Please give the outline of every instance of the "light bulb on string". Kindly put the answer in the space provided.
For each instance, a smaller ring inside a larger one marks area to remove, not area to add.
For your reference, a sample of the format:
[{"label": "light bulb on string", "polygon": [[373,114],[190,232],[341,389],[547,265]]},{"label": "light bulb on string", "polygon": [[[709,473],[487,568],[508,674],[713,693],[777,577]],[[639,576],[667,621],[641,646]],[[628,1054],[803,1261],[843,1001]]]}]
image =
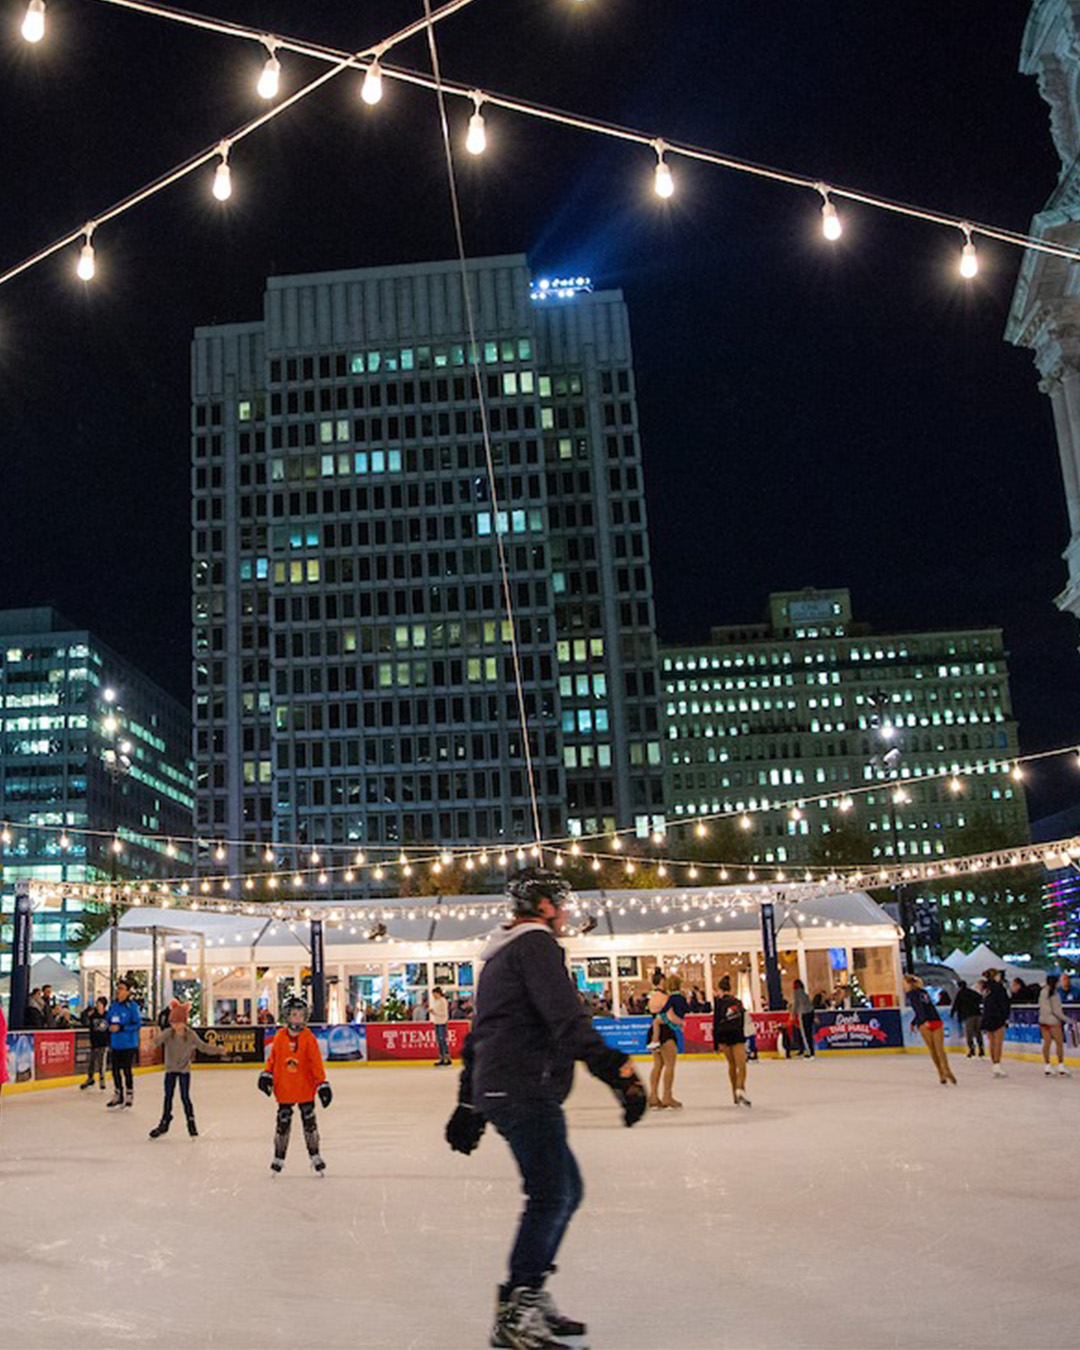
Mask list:
[{"label": "light bulb on string", "polygon": [[829,190],[823,185],[819,184],[817,188],[823,199],[821,211],[822,219],[822,232],[825,239],[831,242],[837,241],[842,235],[843,227],[835,207],[829,196]]},{"label": "light bulb on string", "polygon": [[674,182],[671,170],[664,157],[666,147],[662,140],[658,140],[652,143],[657,156],[654,180],[654,189],[657,195],[664,199],[670,199],[674,192]]},{"label": "light bulb on string", "polygon": [[273,864],[275,860],[275,854],[273,849],[268,846],[265,850],[263,856],[265,863]]},{"label": "light bulb on string", "polygon": [[959,269],[961,277],[965,279],[972,279],[977,275],[979,268],[977,251],[972,239],[970,227],[964,224],[961,228],[965,237],[965,242],[962,249]]},{"label": "light bulb on string", "polygon": [[220,160],[215,169],[212,188],[213,194],[217,200],[223,202],[229,199],[232,193],[231,170],[228,161],[230,145],[228,141],[222,141],[219,147]]},{"label": "light bulb on string", "polygon": [[465,145],[468,152],[474,156],[482,154],[485,150],[487,145],[485,120],[482,111],[483,96],[478,92],[473,92],[471,96],[474,103],[474,111],[469,120]]},{"label": "light bulb on string", "polygon": [[366,70],[361,90],[361,96],[364,102],[371,106],[378,104],[381,100],[383,95],[383,84],[382,69],[377,56]]},{"label": "light bulb on string", "polygon": [[269,39],[264,39],[264,45],[267,51],[267,57],[257,83],[257,92],[259,96],[268,101],[276,97],[279,91],[281,66],[276,56],[276,43]]},{"label": "light bulb on string", "polygon": [[94,227],[92,224],[88,224],[84,232],[84,242],[81,249],[76,269],[76,274],[81,281],[88,282],[94,278],[96,270],[95,250],[91,241]]},{"label": "light bulb on string", "polygon": [[21,27],[21,33],[24,40],[32,44],[40,42],[45,37],[46,19],[46,9],[45,0],[30,0]]},{"label": "light bulb on string", "polygon": [[752,827],[752,821],[749,815],[743,814],[740,819],[740,827],[744,830],[750,830]]},{"label": "light bulb on string", "polygon": [[223,844],[219,843],[215,850],[215,859],[218,861],[225,861],[227,854],[226,850]]}]

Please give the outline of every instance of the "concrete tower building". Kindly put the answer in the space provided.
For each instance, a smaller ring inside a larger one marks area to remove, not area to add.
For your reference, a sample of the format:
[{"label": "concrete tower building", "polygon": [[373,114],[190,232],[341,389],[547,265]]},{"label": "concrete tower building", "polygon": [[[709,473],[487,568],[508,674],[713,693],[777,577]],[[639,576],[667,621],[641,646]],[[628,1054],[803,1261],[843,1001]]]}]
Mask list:
[{"label": "concrete tower building", "polygon": [[544,835],[659,824],[663,800],[653,603],[628,315],[619,291],[593,291],[586,278],[533,284],[523,256],[477,259],[468,269],[499,502],[492,502],[459,265],[448,262],[270,279],[261,321],[198,329],[193,350],[194,716],[198,822],[207,835],[246,840],[245,862],[270,840],[334,848],[531,841],[533,812],[497,551],[501,539],[508,564],[540,830]]}]

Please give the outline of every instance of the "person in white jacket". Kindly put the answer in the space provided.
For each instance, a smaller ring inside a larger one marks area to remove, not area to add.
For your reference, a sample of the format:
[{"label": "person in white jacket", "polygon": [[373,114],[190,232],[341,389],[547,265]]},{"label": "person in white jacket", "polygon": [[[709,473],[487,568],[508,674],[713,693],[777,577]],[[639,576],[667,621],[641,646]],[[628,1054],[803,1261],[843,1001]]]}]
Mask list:
[{"label": "person in white jacket", "polygon": [[1042,1051],[1044,1063],[1044,1073],[1049,1077],[1054,1071],[1051,1062],[1051,1046],[1057,1050],[1057,1075],[1070,1076],[1064,1062],[1064,1029],[1066,1021],[1060,993],[1057,988],[1059,976],[1051,972],[1039,992],[1038,1016],[1042,1042]]},{"label": "person in white jacket", "polygon": [[435,985],[431,996],[429,1014],[435,1033],[439,1057],[435,1063],[437,1067],[451,1065],[448,1040],[449,1004],[440,987]]}]

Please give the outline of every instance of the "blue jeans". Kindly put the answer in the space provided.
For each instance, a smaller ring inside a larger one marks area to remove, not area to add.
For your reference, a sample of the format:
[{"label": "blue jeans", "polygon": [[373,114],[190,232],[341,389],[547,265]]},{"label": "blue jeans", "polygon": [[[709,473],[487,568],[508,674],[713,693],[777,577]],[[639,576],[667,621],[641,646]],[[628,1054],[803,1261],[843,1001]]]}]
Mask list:
[{"label": "blue jeans", "polygon": [[560,1104],[547,1100],[528,1100],[485,1106],[484,1114],[507,1141],[520,1170],[526,1201],[510,1260],[509,1286],[540,1288],[554,1265],[555,1256],[571,1219],[583,1198],[583,1185],[578,1165],[568,1146],[565,1117]]},{"label": "blue jeans", "polygon": [[448,1030],[445,1024],[436,1023],[434,1027],[440,1062],[449,1061]]},{"label": "blue jeans", "polygon": [[190,1095],[190,1072],[165,1072],[163,1118],[171,1121],[174,1092],[178,1085],[185,1114],[189,1119],[193,1117],[193,1108]]}]

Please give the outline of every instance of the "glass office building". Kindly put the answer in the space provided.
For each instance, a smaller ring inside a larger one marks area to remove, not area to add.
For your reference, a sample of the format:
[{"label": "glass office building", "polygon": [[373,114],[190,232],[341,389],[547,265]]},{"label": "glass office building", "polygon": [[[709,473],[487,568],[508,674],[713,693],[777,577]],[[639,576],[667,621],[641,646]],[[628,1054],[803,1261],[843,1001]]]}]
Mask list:
[{"label": "glass office building", "polygon": [[247,840],[240,866],[256,865],[270,840],[345,849],[531,841],[531,801],[497,547],[503,545],[509,570],[540,830],[546,835],[636,826],[643,834],[662,823],[663,789],[652,588],[628,314],[620,292],[593,290],[587,278],[538,283],[520,255],[475,260],[468,269],[498,502],[492,500],[459,266],[439,263],[269,279],[261,321],[198,329],[193,346],[193,684],[198,827],[209,835]]},{"label": "glass office building", "polygon": [[[1029,840],[1026,795],[1013,770],[1018,744],[1001,629],[876,634],[854,621],[848,590],[774,593],[765,622],[714,628],[708,644],[665,648],[661,653],[664,704],[666,789],[669,811],[675,821],[709,814],[755,812],[783,802],[791,806],[754,817],[745,839],[753,861],[769,864],[823,864],[841,836],[853,856],[838,861],[924,862]],[[972,938],[1008,944],[1009,934],[1025,930],[1010,912],[1028,901],[983,884],[939,897],[940,925],[951,946]]]},{"label": "glass office building", "polygon": [[[77,628],[50,608],[0,612],[0,819],[5,823],[0,845],[3,914],[11,915],[14,882],[19,879],[77,882],[129,877],[150,878],[190,872],[191,850],[185,841],[193,835],[193,774],[190,759],[190,717],[187,710],[86,630]],[[34,921],[34,953],[76,964],[71,942],[83,916],[83,901],[70,898],[54,908],[40,909]],[[10,923],[4,923],[0,968],[10,971]],[[167,836],[177,836],[171,851]]]}]

